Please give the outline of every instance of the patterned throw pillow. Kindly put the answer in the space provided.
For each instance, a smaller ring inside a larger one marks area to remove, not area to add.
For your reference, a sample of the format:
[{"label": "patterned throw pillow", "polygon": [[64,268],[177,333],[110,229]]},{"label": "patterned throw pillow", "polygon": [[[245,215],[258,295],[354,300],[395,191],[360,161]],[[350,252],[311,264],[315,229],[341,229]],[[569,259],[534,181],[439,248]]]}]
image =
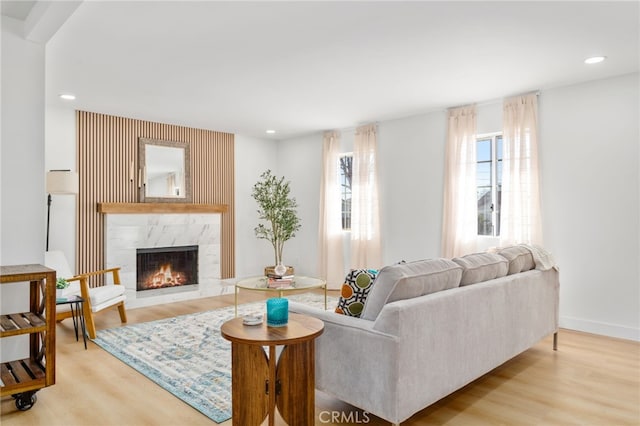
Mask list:
[{"label": "patterned throw pillow", "polygon": [[335,312],[349,316],[360,317],[363,310],[366,299],[377,275],[377,271],[362,269],[353,269],[345,276],[345,281],[341,289],[341,294]]}]

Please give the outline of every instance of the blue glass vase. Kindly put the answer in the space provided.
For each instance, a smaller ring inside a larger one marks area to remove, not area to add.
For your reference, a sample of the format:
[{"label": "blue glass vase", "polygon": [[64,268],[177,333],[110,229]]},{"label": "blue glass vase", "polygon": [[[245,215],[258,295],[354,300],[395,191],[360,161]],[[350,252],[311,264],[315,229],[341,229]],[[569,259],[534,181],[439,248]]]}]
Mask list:
[{"label": "blue glass vase", "polygon": [[267,311],[267,326],[274,327],[278,327],[287,325],[288,321],[288,300],[285,298],[271,298],[266,301]]}]

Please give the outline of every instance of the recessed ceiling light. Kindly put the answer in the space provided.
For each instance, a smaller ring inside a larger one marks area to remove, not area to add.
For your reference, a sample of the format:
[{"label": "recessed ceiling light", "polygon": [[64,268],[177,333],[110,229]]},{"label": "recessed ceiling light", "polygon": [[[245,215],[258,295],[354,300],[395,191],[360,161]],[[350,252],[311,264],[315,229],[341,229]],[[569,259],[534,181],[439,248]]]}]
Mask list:
[{"label": "recessed ceiling light", "polygon": [[277,131],[273,130],[269,129],[271,130],[266,130],[266,133],[269,134],[275,134],[276,132]]},{"label": "recessed ceiling light", "polygon": [[584,60],[585,64],[596,64],[601,62],[605,60],[607,58],[604,56],[593,56],[595,57],[591,57]]},{"label": "recessed ceiling light", "polygon": [[76,99],[75,95],[71,94],[61,94],[58,96],[62,99],[67,100],[74,100]]}]

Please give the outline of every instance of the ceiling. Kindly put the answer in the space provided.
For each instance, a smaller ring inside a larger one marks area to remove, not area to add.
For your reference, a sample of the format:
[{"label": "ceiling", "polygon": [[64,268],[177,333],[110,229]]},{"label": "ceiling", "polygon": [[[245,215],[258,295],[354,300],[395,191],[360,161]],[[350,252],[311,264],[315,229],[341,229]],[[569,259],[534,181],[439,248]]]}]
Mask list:
[{"label": "ceiling", "polygon": [[35,5],[36,1],[12,1],[2,0],[0,6],[1,14],[16,19],[24,21],[28,16],[34,5]]},{"label": "ceiling", "polygon": [[[639,71],[640,58],[639,2],[483,2],[306,2],[170,2],[84,1],[47,44],[46,74],[47,102],[52,105],[234,133],[252,137],[285,139],[323,130],[351,128],[359,124],[414,115],[463,104],[488,101],[524,92],[561,86]],[[609,59],[598,65],[585,65],[583,59],[595,55],[605,55]],[[62,92],[72,92],[78,99],[66,103],[57,97]],[[277,130],[273,136],[265,135],[267,129]]]}]

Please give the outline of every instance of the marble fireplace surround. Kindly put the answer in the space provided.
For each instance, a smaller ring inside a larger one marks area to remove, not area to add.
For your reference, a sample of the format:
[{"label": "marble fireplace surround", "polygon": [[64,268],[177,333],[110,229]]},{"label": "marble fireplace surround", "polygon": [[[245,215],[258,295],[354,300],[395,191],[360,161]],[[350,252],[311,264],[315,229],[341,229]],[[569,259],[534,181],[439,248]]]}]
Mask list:
[{"label": "marble fireplace surround", "polygon": [[[126,288],[126,308],[133,308],[213,296],[222,294],[226,287],[220,278],[221,274],[220,262],[221,250],[221,213],[227,209],[225,205],[214,205],[171,203],[100,203],[97,210],[105,215],[104,227],[105,247],[105,268],[121,266],[120,274],[121,282]],[[198,283],[194,285],[141,291],[136,291],[136,249],[179,246],[198,245]]]}]

